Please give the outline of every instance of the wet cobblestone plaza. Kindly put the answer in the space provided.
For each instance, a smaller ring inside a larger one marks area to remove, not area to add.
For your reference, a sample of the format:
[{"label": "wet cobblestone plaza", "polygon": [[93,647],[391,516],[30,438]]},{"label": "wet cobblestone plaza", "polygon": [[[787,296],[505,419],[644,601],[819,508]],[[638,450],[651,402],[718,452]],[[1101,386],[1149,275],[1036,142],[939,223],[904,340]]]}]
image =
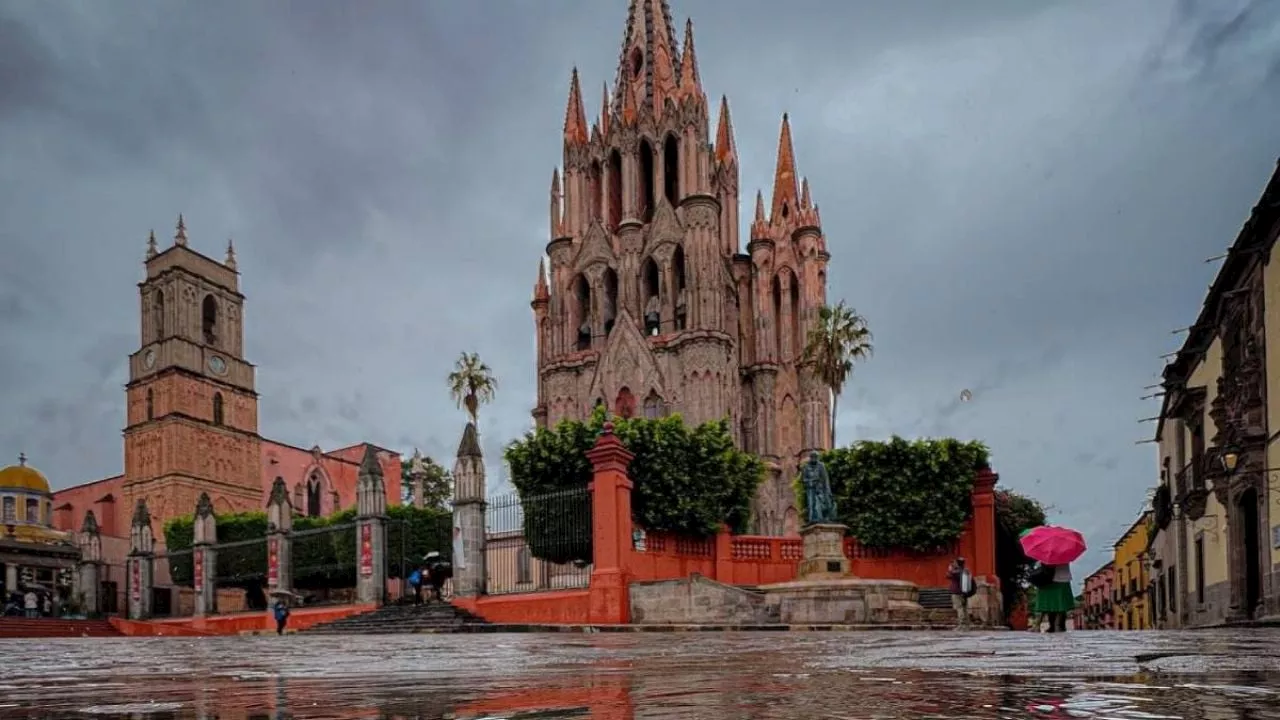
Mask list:
[{"label": "wet cobblestone plaza", "polygon": [[599,718],[816,719],[960,717],[985,718],[1280,718],[1280,630],[1169,633],[1080,632],[1057,636],[1021,633],[689,633],[246,637],[0,641],[0,718],[53,717],[246,717]]}]

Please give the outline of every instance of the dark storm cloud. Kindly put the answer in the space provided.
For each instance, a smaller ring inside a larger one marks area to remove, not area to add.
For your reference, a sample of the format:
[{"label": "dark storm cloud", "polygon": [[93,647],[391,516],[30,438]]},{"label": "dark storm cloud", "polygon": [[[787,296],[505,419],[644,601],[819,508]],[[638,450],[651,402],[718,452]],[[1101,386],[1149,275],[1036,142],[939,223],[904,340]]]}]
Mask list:
[{"label": "dark storm cloud", "polygon": [[[459,350],[478,351],[502,378],[499,399],[481,412],[482,437],[495,491],[507,481],[500,448],[527,429],[534,392],[529,294],[546,236],[548,179],[558,158],[569,70],[580,67],[590,114],[599,107],[600,84],[613,80],[626,3],[556,0],[534,3],[306,2],[60,3],[0,0],[0,331],[0,389],[10,411],[0,426],[0,454],[26,452],[61,486],[119,472],[126,357],[137,341],[137,283],[148,228],[167,243],[178,211],[185,213],[193,247],[217,258],[234,237],[245,295],[248,359],[258,365],[262,434],[304,447],[346,445],[361,439],[425,451],[450,466],[465,415],[448,399],[443,380]],[[729,94],[743,163],[744,217],[756,187],[769,187],[780,115],[791,111],[798,162],[820,204],[833,257],[830,297],[847,299],[869,318],[877,338],[877,356],[856,372],[841,405],[840,438],[947,433],[986,440],[1005,483],[1051,502],[1056,518],[1109,541],[1127,526],[1156,477],[1152,448],[1132,444],[1152,431],[1135,421],[1156,411],[1141,395],[1197,308],[1213,269],[1200,262],[1229,243],[1261,189],[1278,153],[1280,11],[1268,1],[796,3],[675,0],[675,18],[695,17],[702,77],[712,98]]]}]

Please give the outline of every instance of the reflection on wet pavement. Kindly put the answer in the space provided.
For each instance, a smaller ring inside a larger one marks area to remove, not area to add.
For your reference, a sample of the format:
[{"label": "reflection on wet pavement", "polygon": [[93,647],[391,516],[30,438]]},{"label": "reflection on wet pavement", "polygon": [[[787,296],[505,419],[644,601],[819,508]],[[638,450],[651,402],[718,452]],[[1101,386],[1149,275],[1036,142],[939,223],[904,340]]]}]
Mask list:
[{"label": "reflection on wet pavement", "polygon": [[1249,718],[1280,720],[1280,630],[1231,632],[1026,634],[1022,633],[738,633],[492,635],[348,637],[98,639],[0,642],[0,717],[131,717],[135,718],[262,717],[331,718],[369,717],[478,718],[704,718],[708,719],[997,718],[1088,718],[1130,720]]}]

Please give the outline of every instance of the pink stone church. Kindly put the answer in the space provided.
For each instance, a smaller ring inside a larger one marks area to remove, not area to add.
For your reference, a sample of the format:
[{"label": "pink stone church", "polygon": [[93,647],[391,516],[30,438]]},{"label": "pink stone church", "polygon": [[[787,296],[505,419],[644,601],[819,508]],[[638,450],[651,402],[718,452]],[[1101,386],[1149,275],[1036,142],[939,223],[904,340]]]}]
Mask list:
[{"label": "pink stone church", "polygon": [[795,533],[799,524],[791,482],[807,452],[829,445],[830,401],[827,389],[800,365],[806,330],[826,301],[827,245],[807,181],[798,176],[789,121],[783,114],[770,202],[757,191],[749,238],[740,238],[739,163],[727,98],[721,99],[714,138],[689,20],[679,46],[667,0],[631,0],[614,86],[605,85],[599,113],[588,123],[577,69],[572,74],[563,132],[563,169],[552,173],[549,239],[535,282],[532,305],[536,324],[538,377],[535,419],[539,427],[587,417],[598,404],[622,416],[681,414],[690,424],[728,418],[740,447],[763,457],[771,469],[755,503],[754,532],[775,535]]}]

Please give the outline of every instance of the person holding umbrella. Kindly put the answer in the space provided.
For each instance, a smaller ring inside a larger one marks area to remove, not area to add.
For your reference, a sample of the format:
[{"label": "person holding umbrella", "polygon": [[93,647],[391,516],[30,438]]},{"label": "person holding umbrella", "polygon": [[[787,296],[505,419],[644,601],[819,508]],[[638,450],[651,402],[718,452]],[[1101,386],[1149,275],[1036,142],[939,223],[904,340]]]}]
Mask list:
[{"label": "person holding umbrella", "polygon": [[1034,610],[1049,621],[1048,632],[1066,632],[1066,615],[1075,607],[1070,564],[1085,552],[1086,546],[1082,535],[1078,531],[1056,526],[1040,526],[1023,532],[1020,538],[1020,544],[1026,557],[1041,563],[1031,574],[1032,583],[1038,587]]}]

